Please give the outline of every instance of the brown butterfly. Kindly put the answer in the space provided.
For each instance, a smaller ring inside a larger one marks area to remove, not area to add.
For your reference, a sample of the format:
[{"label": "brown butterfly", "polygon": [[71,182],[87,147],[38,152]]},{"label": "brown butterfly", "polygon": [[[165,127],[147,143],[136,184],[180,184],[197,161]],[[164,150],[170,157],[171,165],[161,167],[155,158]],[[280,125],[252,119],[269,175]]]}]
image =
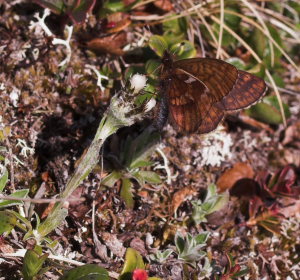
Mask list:
[{"label": "brown butterfly", "polygon": [[219,59],[207,58],[196,58],[173,61],[173,57],[169,52],[165,51],[162,60],[162,70],[160,75],[162,99],[160,105],[160,109],[158,113],[158,126],[161,126],[165,119],[169,118],[171,122],[180,132],[189,133],[207,133],[213,131],[223,119],[226,113],[248,107],[258,101],[264,94],[267,88],[264,80],[249,73],[238,69],[234,66]]}]

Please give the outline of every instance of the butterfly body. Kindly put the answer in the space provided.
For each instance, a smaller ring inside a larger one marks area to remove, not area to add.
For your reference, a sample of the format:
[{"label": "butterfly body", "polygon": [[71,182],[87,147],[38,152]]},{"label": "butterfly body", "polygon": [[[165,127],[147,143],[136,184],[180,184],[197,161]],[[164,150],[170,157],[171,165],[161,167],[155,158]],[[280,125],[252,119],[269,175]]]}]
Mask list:
[{"label": "butterfly body", "polygon": [[224,117],[227,112],[238,110],[248,107],[260,99],[266,91],[266,85],[264,80],[249,73],[238,69],[234,66],[219,59],[207,58],[196,58],[174,61],[170,53],[165,52],[162,61],[162,69],[160,78],[161,82],[161,90],[164,100],[167,104],[167,109],[171,123],[180,131],[186,133],[207,133],[215,129]]}]

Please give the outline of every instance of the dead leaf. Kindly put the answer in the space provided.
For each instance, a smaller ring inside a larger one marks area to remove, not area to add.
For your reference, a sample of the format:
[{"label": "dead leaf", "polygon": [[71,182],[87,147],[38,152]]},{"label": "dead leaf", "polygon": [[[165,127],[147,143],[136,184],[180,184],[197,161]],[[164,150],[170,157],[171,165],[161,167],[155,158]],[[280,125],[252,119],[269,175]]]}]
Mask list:
[{"label": "dead leaf", "polygon": [[252,179],[254,176],[254,172],[252,168],[249,164],[241,162],[240,163],[236,163],[232,168],[224,172],[221,176],[217,181],[217,186],[220,191],[223,192],[232,188],[237,181],[245,178]]},{"label": "dead leaf", "polygon": [[121,258],[124,257],[126,249],[123,245],[123,243],[119,240],[115,234],[112,234],[108,232],[104,232],[100,235],[103,240],[105,244],[110,250],[113,254]]},{"label": "dead leaf", "polygon": [[298,121],[293,124],[289,126],[286,128],[284,138],[282,142],[283,145],[292,145],[298,147],[296,148],[300,148],[300,121]]},{"label": "dead leaf", "polygon": [[43,219],[47,217],[52,210],[55,204],[55,202],[51,202],[42,213],[41,215],[41,219]]},{"label": "dead leaf", "polygon": [[197,193],[195,189],[191,187],[186,187],[178,191],[173,195],[172,202],[172,213],[174,214],[177,210],[178,208],[188,197],[189,196],[195,195]]},{"label": "dead leaf", "polygon": [[115,33],[119,32],[123,30],[131,24],[131,21],[128,14],[118,12],[112,14],[107,17],[106,32],[109,33]]},{"label": "dead leaf", "polygon": [[239,115],[239,119],[246,124],[254,128],[262,130],[265,130],[271,133],[274,133],[274,130],[268,125],[254,119],[246,115],[245,113],[241,112]]},{"label": "dead leaf", "polygon": [[158,8],[166,12],[170,12],[169,11],[173,10],[173,6],[170,0],[158,0],[154,2],[154,5]]},{"label": "dead leaf", "polygon": [[[300,213],[300,200],[294,200],[294,203],[290,203],[290,206],[285,207],[280,209],[279,212],[279,213],[283,215],[287,218],[294,216]],[[290,200],[289,200],[290,202],[292,201]]]},{"label": "dead leaf", "polygon": [[41,175],[42,180],[45,182],[47,182],[49,179],[50,178],[49,173],[47,170],[45,173],[44,171]]},{"label": "dead leaf", "polygon": [[12,246],[8,244],[7,243],[4,239],[4,238],[2,235],[0,238],[0,252],[5,254],[6,253],[13,253],[15,252]]},{"label": "dead leaf", "polygon": [[145,242],[141,239],[137,237],[135,237],[130,243],[130,247],[136,250],[143,256],[147,256],[148,254],[148,252],[145,247]]},{"label": "dead leaf", "polygon": [[119,32],[121,33],[114,34],[107,36],[93,39],[87,42],[86,44],[89,49],[97,53],[108,53],[113,55],[120,56],[124,55],[125,52],[121,48],[127,44],[127,37],[126,32]]}]

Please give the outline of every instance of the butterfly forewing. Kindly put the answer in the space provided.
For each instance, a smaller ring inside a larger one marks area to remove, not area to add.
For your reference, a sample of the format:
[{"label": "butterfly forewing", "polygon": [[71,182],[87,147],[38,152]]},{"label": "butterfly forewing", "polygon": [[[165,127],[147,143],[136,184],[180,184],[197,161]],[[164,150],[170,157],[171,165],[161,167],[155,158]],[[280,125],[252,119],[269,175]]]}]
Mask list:
[{"label": "butterfly forewing", "polygon": [[195,58],[193,59],[189,59],[181,60],[174,62],[174,68],[183,70],[192,75],[198,79],[205,84],[209,91],[212,100],[219,101],[230,92],[235,84],[238,77],[238,71],[236,67],[221,60],[209,58]]},{"label": "butterfly forewing", "polygon": [[238,70],[236,67],[221,60],[208,58],[195,58],[176,61],[171,64],[165,65],[162,75],[162,79],[168,79],[168,84],[167,95],[169,106],[171,121],[180,131],[190,133],[194,132],[203,133],[207,133],[215,129],[223,118],[225,111],[231,111],[245,108],[259,100],[266,90],[266,86],[264,80],[244,71]]},{"label": "butterfly forewing", "polygon": [[[191,133],[196,131],[200,125],[202,119],[205,114],[210,109],[207,107],[201,110],[200,106],[208,97],[205,93],[206,87],[201,83],[197,80],[192,78],[184,73],[174,73],[171,79],[171,82],[168,91],[170,118],[171,122],[181,131]],[[199,94],[200,91],[203,94]]]}]

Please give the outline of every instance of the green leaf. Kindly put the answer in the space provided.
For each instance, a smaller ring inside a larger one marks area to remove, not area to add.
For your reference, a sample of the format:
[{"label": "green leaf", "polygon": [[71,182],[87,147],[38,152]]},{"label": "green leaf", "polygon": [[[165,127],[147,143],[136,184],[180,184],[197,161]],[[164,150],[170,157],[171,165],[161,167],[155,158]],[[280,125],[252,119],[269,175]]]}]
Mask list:
[{"label": "green leaf", "polygon": [[120,12],[124,11],[125,7],[124,1],[120,0],[108,0],[110,1],[105,1],[103,5],[103,9],[104,9],[110,12]]},{"label": "green leaf", "polygon": [[214,212],[218,211],[225,207],[228,203],[229,199],[229,195],[227,192],[219,195],[218,195],[216,200],[215,201],[213,206],[211,207],[209,212],[207,213],[210,214]]},{"label": "green leaf", "polygon": [[160,65],[161,67],[161,61],[156,59],[151,59],[147,61],[145,66],[146,72],[149,75],[155,78],[159,75]]},{"label": "green leaf", "polygon": [[[278,98],[275,96],[268,96],[264,98],[263,101],[268,104],[272,106],[273,106],[279,110],[280,110],[279,101],[278,103]],[[290,113],[289,106],[287,104],[283,103],[283,107],[284,111],[286,117],[289,118],[291,115],[291,111]]]},{"label": "green leaf", "polygon": [[195,237],[194,238],[197,244],[205,244],[206,246],[206,243],[210,234],[209,232],[204,232],[199,234]]},{"label": "green leaf", "polygon": [[[16,217],[17,219],[18,220],[19,220],[25,224],[28,231],[32,230],[32,227],[30,221],[29,221],[24,217],[17,212],[10,210],[9,209],[9,213],[10,213]],[[24,237],[23,240],[26,240]]]},{"label": "green leaf", "polygon": [[[235,46],[237,41],[227,30],[223,30],[222,41],[222,46],[224,47]],[[217,39],[219,37],[220,27],[220,25],[216,23],[215,23],[212,25],[214,33]],[[235,30],[238,28],[234,27],[236,28],[231,28]]]},{"label": "green leaf", "polygon": [[179,35],[179,34],[184,36],[186,34],[188,26],[187,19],[183,17],[182,18],[169,20],[164,22],[163,25],[164,34],[165,33],[173,34],[175,35]]},{"label": "green leaf", "polygon": [[92,264],[89,264],[74,268],[65,273],[60,279],[61,280],[109,280],[109,276],[107,270],[99,266]]},{"label": "green leaf", "polygon": [[264,78],[265,74],[265,66],[261,63],[255,65],[251,68],[246,70],[248,71],[246,72],[248,72],[262,78]]},{"label": "green leaf", "polygon": [[163,251],[157,251],[155,255],[154,254],[150,255],[150,259],[154,261],[156,261],[160,263],[161,263],[165,262],[170,255],[174,252],[172,249],[166,249],[166,250],[162,252]]},{"label": "green leaf", "polygon": [[43,264],[46,260],[48,258],[48,254],[42,254],[42,250],[40,246],[36,246],[34,250],[27,250],[24,257],[23,264],[22,273],[24,277],[25,280],[32,280],[38,274],[41,269]]},{"label": "green leaf", "polygon": [[207,189],[207,193],[205,199],[205,201],[210,198],[216,195],[217,193],[217,188],[215,184],[210,184]]},{"label": "green leaf", "polygon": [[120,280],[132,280],[131,275],[132,277],[132,272],[136,269],[140,268],[141,269],[145,269],[145,266],[142,257],[139,252],[134,249],[130,248],[128,248],[126,252],[125,258],[125,262],[121,273],[119,279]]},{"label": "green leaf", "polygon": [[151,166],[153,163],[153,162],[141,159],[140,160],[136,160],[130,165],[130,169],[140,168],[143,167]]},{"label": "green leaf", "polygon": [[170,48],[170,52],[175,55],[177,59],[183,59],[192,58],[196,56],[196,50],[194,46],[191,42],[185,40],[183,41],[182,41],[171,46],[173,47]]},{"label": "green leaf", "polygon": [[[283,121],[280,110],[278,101],[276,96],[270,96],[263,99],[263,102],[257,104],[246,110],[246,113],[251,117],[258,120],[263,122],[269,124],[277,125],[283,123]],[[287,104],[283,104],[285,114],[287,118],[291,115],[289,108]]]},{"label": "green leaf", "polygon": [[[279,30],[275,28],[271,25],[267,23],[268,24],[266,24],[272,37],[280,47],[285,48],[282,39],[282,37],[278,31]],[[274,51],[274,66],[279,67],[281,67],[281,60],[282,54],[280,50],[276,47],[275,46],[273,47]],[[267,49],[266,47],[264,61],[265,62],[267,67],[271,67],[271,53],[269,43]]]},{"label": "green leaf", "polygon": [[123,158],[125,162],[124,165],[130,169],[133,169],[145,166],[148,166],[152,164],[149,160],[150,156],[156,147],[160,135],[156,132],[151,131],[151,129],[145,129],[136,139],[132,140],[129,136],[125,144]]},{"label": "green leaf", "polygon": [[158,174],[154,172],[150,171],[139,171],[139,174],[143,177],[146,182],[153,184],[160,184],[161,182],[161,180]]},{"label": "green leaf", "polygon": [[251,40],[252,42],[252,46],[258,55],[260,57],[264,57],[265,51],[267,47],[268,41],[267,43],[267,39],[264,33],[257,28],[255,28],[251,34],[252,35]]},{"label": "green leaf", "polygon": [[40,236],[40,238],[44,237],[47,235],[59,226],[61,225],[68,213],[67,209],[63,208],[59,209],[56,209],[50,213],[50,214],[46,219],[46,220],[39,225],[37,229],[38,233]]},{"label": "green leaf", "polygon": [[168,44],[167,43],[163,37],[158,35],[155,35],[150,38],[149,43],[150,48],[159,56],[162,57],[164,53],[168,48]]},{"label": "green leaf", "polygon": [[136,180],[141,187],[143,187],[145,183],[145,182],[144,178],[140,175],[140,171],[138,171],[132,174],[132,178]]},{"label": "green leaf", "polygon": [[283,88],[285,87],[285,83],[283,79],[276,73],[274,73],[273,75],[272,73],[272,77],[274,80],[275,84],[279,87]]},{"label": "green leaf", "polygon": [[183,252],[184,250],[185,245],[185,241],[183,237],[180,233],[177,232],[175,236],[175,245],[177,249],[179,254]]},{"label": "green leaf", "polygon": [[132,76],[137,73],[141,74],[145,74],[145,69],[144,65],[140,66],[142,65],[132,65],[128,67],[125,71],[125,77],[124,75],[125,80],[129,80],[131,77]]},{"label": "green leaf", "polygon": [[3,172],[3,173],[0,179],[0,192],[2,192],[4,188],[5,187],[8,180],[8,172],[5,166]]},{"label": "green leaf", "polygon": [[235,3],[231,3],[230,8],[226,8],[226,10],[224,14],[224,20],[226,24],[227,25],[232,29],[236,31],[239,27],[240,25],[241,19],[239,16],[232,14],[227,13],[226,11],[231,11],[239,13],[240,12],[240,8],[239,4]]},{"label": "green leaf", "polygon": [[[11,206],[15,205],[19,205],[23,204],[23,201],[15,200],[7,200],[3,199],[5,200],[0,200],[0,208],[2,208]],[[29,191],[29,189],[24,189],[20,190],[17,190],[9,196],[10,198],[14,197],[19,198],[24,198],[28,195]]]},{"label": "green leaf", "polygon": [[[34,2],[45,8],[47,8],[51,10],[53,12],[57,14],[61,14],[62,13],[65,6],[65,4],[64,0],[33,0],[33,2]],[[75,0],[74,1],[75,3]]]},{"label": "green leaf", "polygon": [[122,185],[120,195],[123,200],[124,200],[127,207],[128,208],[133,209],[134,205],[134,201],[132,191],[132,187],[133,185],[130,179],[126,178],[123,178],[122,181]]},{"label": "green leaf", "polygon": [[109,187],[113,187],[118,180],[122,177],[122,173],[117,171],[114,171],[112,172],[102,180],[101,184],[106,186]]},{"label": "green leaf", "polygon": [[186,33],[188,29],[188,25],[187,18],[185,17],[181,17],[177,19],[178,21],[178,23],[179,31],[185,34],[186,34]]},{"label": "green leaf", "polygon": [[17,222],[17,219],[15,215],[8,211],[0,211],[0,234],[6,233],[8,234],[15,226]]},{"label": "green leaf", "polygon": [[245,70],[246,69],[246,65],[245,65],[244,61],[237,57],[231,57],[227,59],[226,58],[226,62],[227,62],[233,65],[237,68],[241,70]]},{"label": "green leaf", "polygon": [[246,268],[236,273],[233,273],[235,274],[231,277],[237,278],[237,279],[241,277],[246,276],[250,272],[248,268]]}]

